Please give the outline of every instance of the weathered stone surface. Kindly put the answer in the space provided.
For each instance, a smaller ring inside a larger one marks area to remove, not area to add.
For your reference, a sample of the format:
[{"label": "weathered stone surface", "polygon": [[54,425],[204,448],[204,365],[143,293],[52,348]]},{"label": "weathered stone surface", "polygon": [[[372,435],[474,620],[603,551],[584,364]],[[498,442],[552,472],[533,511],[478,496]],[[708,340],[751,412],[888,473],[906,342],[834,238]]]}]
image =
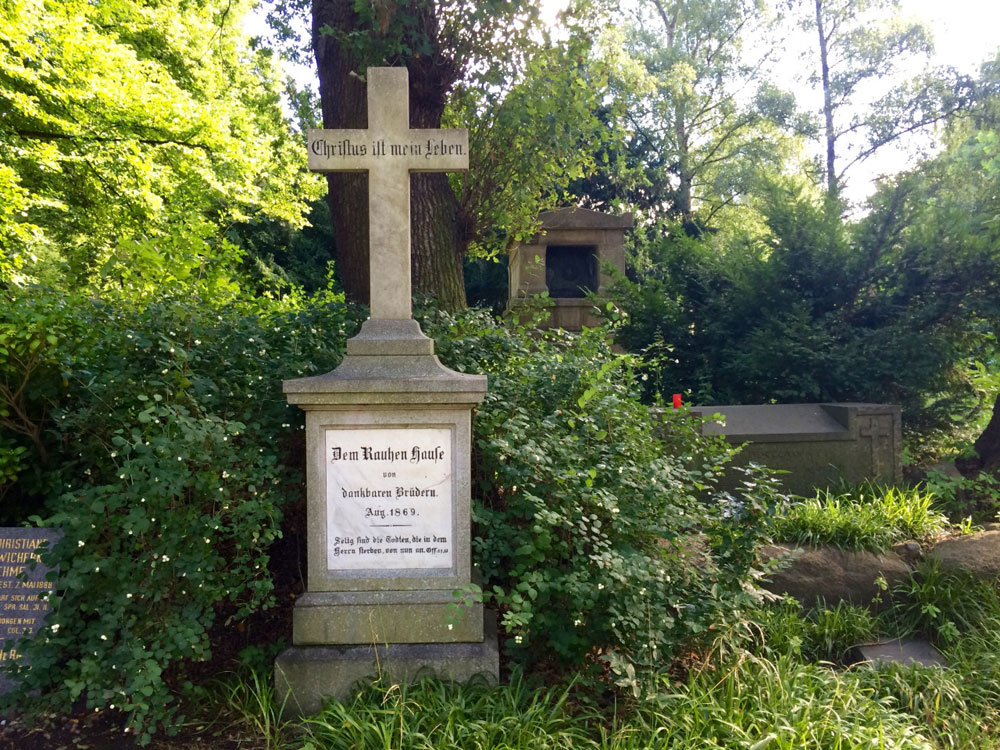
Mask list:
[{"label": "weathered stone surface", "polygon": [[859,605],[867,605],[884,593],[874,582],[882,576],[891,588],[909,579],[913,569],[895,554],[877,554],[869,552],[847,552],[831,547],[795,547],[791,545],[768,545],[761,550],[766,560],[786,556],[791,558],[787,567],[771,575],[764,587],[775,593],[791,595],[807,606],[812,606],[818,597],[830,604],[843,600]]},{"label": "weathered stone surface", "polygon": [[293,644],[297,646],[340,644],[459,642],[483,641],[483,604],[477,603],[455,611],[456,600],[451,590],[418,590],[412,591],[313,592],[304,593],[297,601],[293,615]]},{"label": "weathered stone surface", "polygon": [[894,663],[906,666],[913,664],[942,667],[948,666],[939,652],[928,641],[907,639],[905,640],[894,640],[862,645],[856,648],[859,660],[874,665]]},{"label": "weathered stone surface", "polygon": [[[42,626],[50,610],[47,595],[53,591],[55,584],[47,580],[48,568],[41,563],[42,548],[50,549],[62,538],[63,532],[57,529],[42,528],[2,527],[0,531],[0,588],[0,667],[11,661],[26,664],[25,657],[21,655],[13,644],[21,638],[29,638]],[[15,684],[11,678],[0,671],[0,695],[6,694]],[[12,646],[8,649],[3,648],[5,640]]]},{"label": "weathered stone surface", "polygon": [[[618,216],[581,208],[570,207],[544,212],[539,215],[542,226],[540,232],[524,244],[515,246],[510,252],[508,310],[514,310],[523,304],[524,297],[549,292],[550,318],[540,326],[575,331],[600,324],[593,303],[581,294],[564,295],[549,284],[554,278],[552,263],[559,252],[567,251],[579,257],[580,266],[589,266],[591,279],[586,285],[599,294],[606,294],[613,277],[602,269],[608,265],[624,273],[624,233],[634,225],[631,214]],[[553,249],[553,257],[549,257],[549,248]]]},{"label": "weathered stone surface", "polygon": [[433,343],[410,317],[410,172],[463,170],[468,165],[468,139],[466,130],[418,130],[409,128],[407,69],[368,69],[368,130],[312,130],[309,135],[310,166],[315,172],[367,171],[369,188],[371,317],[348,343],[345,358],[332,373],[283,382],[288,401],[306,411],[307,592],[297,600],[293,616],[293,644],[275,663],[275,679],[279,696],[296,713],[317,711],[324,697],[344,698],[355,681],[382,671],[401,681],[429,671],[459,681],[483,672],[495,681],[499,675],[494,613],[492,630],[484,631],[481,603],[450,619],[453,591],[471,583],[470,486],[471,410],[486,392],[486,376],[457,373],[443,366],[434,354]]},{"label": "weathered stone surface", "polygon": [[321,172],[367,172],[369,191],[370,284],[370,312],[373,320],[408,320],[411,316],[410,207],[410,172],[467,170],[469,157],[468,132],[464,129],[410,129],[408,75],[405,67],[389,68],[370,67],[367,71],[368,85],[368,129],[310,130],[308,152],[310,170]]},{"label": "weathered stone surface", "polygon": [[918,542],[911,540],[892,545],[891,551],[912,566],[919,564],[923,558],[922,548]]},{"label": "weathered stone surface", "polygon": [[991,579],[1000,576],[1000,530],[988,530],[977,533],[952,537],[939,542],[929,555],[930,559],[937,561],[942,569],[948,571],[967,571],[978,577]]},{"label": "weathered stone surface", "polygon": [[493,683],[498,682],[499,668],[495,612],[488,611],[485,622],[486,638],[478,643],[430,643],[362,645],[311,647],[292,647],[283,652],[275,662],[275,681],[278,705],[282,705],[285,716],[299,716],[317,713],[327,699],[345,700],[360,680],[384,675],[396,681],[406,681],[429,675],[460,682],[479,676]]},{"label": "weathered stone surface", "polygon": [[[735,461],[742,465],[753,462],[786,472],[779,477],[786,490],[799,495],[812,495],[816,490],[844,483],[854,485],[866,480],[894,484],[902,481],[901,446],[901,414],[899,405],[853,403],[748,405],[713,405],[693,407],[692,412],[707,418],[715,414],[723,414],[724,422],[708,421],[702,427],[703,435],[722,435],[729,443],[743,446]],[[730,486],[736,486],[742,477],[735,471],[725,477]]]}]

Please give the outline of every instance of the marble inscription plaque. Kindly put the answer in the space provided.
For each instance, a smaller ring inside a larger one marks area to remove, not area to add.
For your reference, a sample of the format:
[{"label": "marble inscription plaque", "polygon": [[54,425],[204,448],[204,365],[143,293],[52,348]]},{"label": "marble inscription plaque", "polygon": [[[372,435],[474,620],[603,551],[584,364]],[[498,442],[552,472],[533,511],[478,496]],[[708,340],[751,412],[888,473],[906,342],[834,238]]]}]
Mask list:
[{"label": "marble inscription plaque", "polygon": [[[45,579],[48,569],[40,563],[39,548],[43,543],[54,544],[62,537],[62,533],[52,529],[0,528],[0,662],[23,659],[14,646],[17,639],[33,634],[43,623],[49,609],[48,601],[39,595],[53,591],[53,583]],[[5,693],[13,686],[9,679],[0,673],[0,694]],[[32,560],[37,564],[31,569]]]},{"label": "marble inscription plaque", "polygon": [[453,566],[452,531],[452,432],[450,428],[373,428],[369,429],[326,429],[325,451],[327,514],[327,567],[331,570],[359,571],[364,570],[449,569]]}]

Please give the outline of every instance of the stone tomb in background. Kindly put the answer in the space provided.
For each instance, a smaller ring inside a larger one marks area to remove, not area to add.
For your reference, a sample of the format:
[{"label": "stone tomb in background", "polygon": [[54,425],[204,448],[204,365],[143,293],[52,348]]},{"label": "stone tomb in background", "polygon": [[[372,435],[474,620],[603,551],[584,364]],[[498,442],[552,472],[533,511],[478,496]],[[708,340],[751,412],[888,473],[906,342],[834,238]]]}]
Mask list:
[{"label": "stone tomb in background", "polygon": [[559,328],[579,332],[583,327],[597,325],[599,321],[593,310],[593,303],[586,299],[587,290],[605,295],[613,278],[602,269],[607,265],[624,274],[624,233],[634,225],[631,214],[616,216],[587,209],[570,207],[544,212],[539,217],[543,227],[530,241],[511,250],[509,260],[509,286],[508,311],[514,311],[530,297],[547,291],[552,303],[549,320],[541,324],[544,328]]},{"label": "stone tomb in background", "polygon": [[740,466],[752,462],[789,472],[779,477],[788,492],[808,496],[818,489],[835,486],[843,482],[852,485],[867,480],[882,483],[899,483],[902,479],[901,450],[901,415],[899,406],[861,403],[833,403],[827,404],[754,405],[725,405],[692,407],[691,412],[706,417],[722,413],[725,423],[708,421],[701,427],[704,435],[722,435],[732,445],[746,444],[734,462]]},{"label": "stone tomb in background", "polygon": [[481,603],[459,609],[453,592],[471,585],[471,411],[486,393],[486,376],[456,373],[443,366],[434,354],[434,343],[411,317],[409,173],[416,171],[448,171],[468,168],[468,136],[465,130],[419,130],[409,128],[407,72],[405,68],[368,68],[368,129],[309,131],[309,165],[315,172],[365,171],[369,174],[370,318],[347,344],[346,357],[334,371],[316,377],[284,381],[286,398],[306,411],[307,586],[293,608],[293,646],[276,659],[275,676],[279,702],[291,712],[314,713],[326,698],[344,699],[357,681],[380,673],[397,682],[427,673],[462,681],[480,673],[496,681],[499,670],[495,617],[485,617]]}]

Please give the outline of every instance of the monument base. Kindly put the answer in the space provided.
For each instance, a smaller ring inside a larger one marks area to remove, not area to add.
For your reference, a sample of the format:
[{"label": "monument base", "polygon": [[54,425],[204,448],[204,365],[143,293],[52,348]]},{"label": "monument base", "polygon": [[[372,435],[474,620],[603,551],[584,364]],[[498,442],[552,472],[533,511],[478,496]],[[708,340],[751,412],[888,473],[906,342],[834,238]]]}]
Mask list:
[{"label": "monument base", "polygon": [[424,591],[308,592],[296,601],[293,617],[293,646],[331,645],[366,645],[372,643],[423,643],[476,642],[484,639],[482,603],[455,609],[457,601],[451,591],[428,590]]},{"label": "monument base", "polygon": [[318,713],[329,698],[344,702],[361,679],[382,676],[396,682],[411,682],[426,675],[461,682],[479,676],[495,684],[499,679],[499,659],[495,611],[485,612],[484,641],[468,643],[403,643],[333,646],[294,646],[281,653],[275,661],[276,698],[285,716],[300,716]]}]

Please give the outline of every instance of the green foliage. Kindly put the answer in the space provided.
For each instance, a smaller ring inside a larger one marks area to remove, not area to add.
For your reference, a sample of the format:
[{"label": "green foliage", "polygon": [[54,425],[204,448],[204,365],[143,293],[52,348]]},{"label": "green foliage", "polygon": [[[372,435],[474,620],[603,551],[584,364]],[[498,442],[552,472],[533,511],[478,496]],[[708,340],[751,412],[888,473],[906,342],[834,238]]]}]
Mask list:
[{"label": "green foliage", "polygon": [[692,228],[713,225],[716,214],[733,201],[745,201],[766,169],[778,170],[793,149],[786,131],[794,129],[794,99],[765,81],[764,70],[774,48],[774,16],[765,3],[739,0],[706,0],[696,3],[673,0],[646,0],[620,12],[603,31],[599,52],[613,72],[610,82],[619,106],[603,116],[625,133],[624,143],[609,144],[596,179],[575,186],[582,198],[604,204],[623,204],[651,219],[674,218]]},{"label": "green foliage", "polygon": [[859,670],[856,674],[859,682],[892,700],[932,734],[939,746],[975,749],[1000,747],[996,728],[1000,712],[1000,592],[995,581],[975,580],[966,575],[947,574],[931,564],[919,570],[913,581],[894,591],[893,607],[886,615],[887,626],[898,636],[916,632],[934,639],[949,669],[895,665],[873,670]]},{"label": "green foliage", "polygon": [[775,539],[798,544],[831,545],[850,550],[886,551],[895,543],[906,540],[931,541],[949,528],[948,517],[935,508],[935,496],[926,490],[862,485],[852,491],[844,493],[825,491],[786,507],[774,522],[773,531]]},{"label": "green foliage", "polygon": [[932,562],[921,567],[912,579],[894,592],[894,615],[905,631],[924,633],[947,643],[955,640],[960,633],[983,627],[989,627],[1000,621],[1000,593],[995,582],[978,580],[967,574],[948,573]]},{"label": "green foliage", "polygon": [[873,640],[879,628],[880,623],[868,608],[855,606],[842,601],[831,607],[826,606],[803,610],[795,599],[788,597],[775,605],[761,609],[753,615],[761,630],[764,652],[773,656],[787,655],[806,662],[824,661],[838,663],[842,662],[849,649],[861,643]]},{"label": "green foliage", "polygon": [[926,490],[938,499],[938,505],[947,511],[948,515],[953,518],[967,518],[971,521],[987,522],[996,520],[1000,511],[1000,478],[994,473],[982,472],[974,477],[954,476],[938,470],[932,470],[927,473],[924,483]]},{"label": "green foliage", "polygon": [[406,748],[462,749],[469,748],[537,748],[544,750],[597,747],[589,731],[588,720],[597,718],[592,712],[582,717],[572,716],[567,706],[569,688],[540,688],[516,673],[508,685],[495,687],[475,682],[462,686],[427,679],[411,684],[390,684],[386,679],[378,679],[360,689],[349,702],[330,702],[319,715],[306,720],[306,738],[300,750],[316,750]]},{"label": "green foliage", "polygon": [[[331,747],[497,747],[514,748],[579,746],[614,750],[723,747],[730,748],[954,748],[958,750],[988,750],[1000,746],[996,725],[1000,714],[1000,603],[995,584],[984,584],[963,595],[967,580],[939,578],[932,586],[937,602],[981,599],[961,636],[942,646],[951,668],[891,665],[840,670],[809,661],[839,659],[850,645],[902,632],[895,609],[876,619],[865,609],[844,605],[803,612],[790,600],[753,612],[754,627],[739,626],[717,638],[716,646],[743,631],[745,643],[757,652],[740,649],[725,656],[719,647],[688,664],[686,675],[676,669],[658,674],[645,700],[598,709],[563,687],[535,690],[516,672],[510,685],[490,688],[475,682],[463,687],[426,680],[410,686],[389,685],[382,679],[361,686],[347,703],[331,703],[321,714],[307,720],[266,731],[256,714],[250,720],[277,746],[301,750]],[[267,705],[264,716],[277,715],[267,687],[248,690]],[[258,698],[252,696],[240,711],[258,712]],[[259,677],[250,677],[247,688],[263,684]]]},{"label": "green foliage", "polygon": [[175,694],[186,689],[186,666],[211,656],[208,631],[218,619],[228,624],[272,603],[267,549],[280,534],[281,507],[298,495],[301,480],[294,457],[300,453],[302,418],[279,394],[281,378],[315,374],[336,364],[353,325],[341,298],[324,291],[311,299],[253,302],[166,297],[143,305],[112,296],[100,299],[36,288],[7,291],[0,328],[10,341],[19,330],[23,341],[40,341],[35,359],[10,356],[0,360],[3,381],[24,383],[24,407],[40,430],[40,443],[22,457],[23,468],[9,495],[17,497],[9,511],[18,522],[33,507],[33,523],[63,529],[65,538],[43,557],[48,565],[59,570],[59,589],[51,599],[46,629],[19,646],[33,666],[20,672],[21,687],[6,699],[24,710],[62,709],[80,699],[89,708],[121,711],[128,727],[146,741],[153,729],[177,725]]},{"label": "green foliage", "polygon": [[469,227],[469,251],[472,256],[493,257],[530,238],[539,227],[538,213],[555,207],[570,182],[590,174],[594,168],[594,153],[617,136],[596,114],[608,89],[607,68],[599,61],[586,62],[590,40],[577,28],[566,43],[527,44],[521,55],[511,58],[498,57],[488,71],[458,85],[444,117],[446,124],[470,128],[470,170],[450,176]]},{"label": "green foliage", "polygon": [[638,399],[636,359],[611,353],[604,329],[593,329],[577,337],[499,327],[483,314],[471,314],[457,319],[437,315],[424,328],[438,336],[440,357],[454,368],[487,372],[491,385],[475,421],[474,531],[473,554],[485,597],[501,606],[510,651],[518,660],[580,664],[597,649],[616,651],[612,664],[635,689],[635,670],[664,663],[683,645],[695,642],[735,617],[738,610],[752,600],[753,552],[778,501],[772,482],[761,476],[736,497],[712,494],[729,452],[723,443],[702,438],[689,416],[669,411],[660,423]]},{"label": "green foliage", "polygon": [[[667,747],[682,750],[711,747],[792,749],[797,748],[850,748],[873,747],[902,750],[931,750],[934,746],[907,715],[872,688],[860,686],[852,674],[841,675],[823,666],[804,664],[786,655],[771,660],[746,654],[733,664],[719,665],[726,672],[706,671],[691,673],[686,683],[671,684],[664,675],[658,702],[640,708],[634,719],[621,728],[615,748]],[[649,744],[649,737],[655,737],[655,744]]]},{"label": "green foliage", "polygon": [[807,187],[788,182],[775,186],[763,208],[767,231],[720,248],[713,241],[691,239],[678,226],[652,239],[642,252],[649,258],[648,270],[638,282],[622,281],[618,290],[628,321],[617,341],[662,363],[650,388],[662,395],[686,390],[694,403],[773,403],[859,401],[902,404],[906,430],[923,434],[964,421],[984,398],[964,375],[969,357],[989,362],[982,332],[991,330],[998,317],[994,290],[1000,269],[994,226],[985,225],[986,205],[962,206],[958,189],[932,202],[915,176],[878,196],[873,213],[855,228],[842,222],[836,204],[817,200]]},{"label": "green foliage", "polygon": [[305,153],[281,112],[275,71],[267,51],[249,49],[240,27],[248,2],[165,2],[147,6],[116,0],[110,2],[13,0],[0,5],[0,46],[0,150],[4,155],[0,175],[0,280],[27,277],[51,283],[83,284],[97,276],[110,258],[128,267],[137,255],[140,263],[185,267],[183,261],[164,247],[191,231],[212,251],[228,223],[260,214],[301,226],[306,202],[318,196],[320,181],[304,172]]}]

